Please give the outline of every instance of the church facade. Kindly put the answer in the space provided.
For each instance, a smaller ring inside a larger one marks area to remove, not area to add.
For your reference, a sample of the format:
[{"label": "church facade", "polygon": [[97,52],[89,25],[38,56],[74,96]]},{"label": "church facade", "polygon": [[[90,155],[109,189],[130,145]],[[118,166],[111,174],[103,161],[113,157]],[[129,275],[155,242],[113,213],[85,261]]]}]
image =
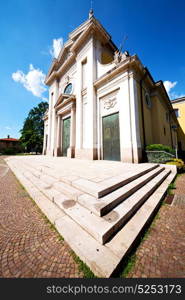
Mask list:
[{"label": "church facade", "polygon": [[143,66],[137,55],[131,56],[127,51],[121,53],[113,42],[110,36],[91,11],[88,20],[69,34],[69,38],[62,48],[58,58],[54,60],[47,75],[45,82],[49,87],[49,108],[44,118],[44,135],[43,154],[54,156],[66,156],[72,158],[114,160],[133,163],[141,162],[146,145],[154,143],[169,145],[174,148],[181,137],[178,136],[178,122],[162,81],[155,82],[147,68]]}]

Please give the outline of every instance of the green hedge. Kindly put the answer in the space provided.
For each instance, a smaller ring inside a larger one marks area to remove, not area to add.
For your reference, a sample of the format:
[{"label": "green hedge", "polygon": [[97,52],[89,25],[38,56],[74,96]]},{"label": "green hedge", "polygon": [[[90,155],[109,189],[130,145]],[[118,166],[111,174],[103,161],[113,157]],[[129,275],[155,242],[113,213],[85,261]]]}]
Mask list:
[{"label": "green hedge", "polygon": [[164,151],[146,151],[147,157],[147,161],[151,163],[165,163],[170,160],[173,159],[174,156],[171,154]]},{"label": "green hedge", "polygon": [[21,148],[22,147],[10,147],[6,148],[0,151],[2,154],[7,155],[14,155],[14,154],[23,152]]},{"label": "green hedge", "polygon": [[146,147],[146,153],[148,162],[153,163],[166,163],[167,161],[172,160],[175,156],[175,150],[174,150],[170,147],[165,145],[159,144],[151,144]]},{"label": "green hedge", "polygon": [[151,144],[147,146],[146,145],[146,150],[149,151],[164,151],[168,153],[175,154],[175,150],[173,149],[169,146],[164,145],[160,144]]}]

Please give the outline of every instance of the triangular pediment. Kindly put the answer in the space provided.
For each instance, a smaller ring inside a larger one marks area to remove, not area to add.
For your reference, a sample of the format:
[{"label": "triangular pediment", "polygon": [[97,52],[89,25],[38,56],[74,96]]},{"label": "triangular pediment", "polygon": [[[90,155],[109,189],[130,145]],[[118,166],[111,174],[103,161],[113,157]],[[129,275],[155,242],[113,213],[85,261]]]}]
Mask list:
[{"label": "triangular pediment", "polygon": [[55,108],[58,108],[62,104],[67,101],[67,102],[71,100],[74,100],[75,99],[75,95],[71,94],[67,94],[61,93],[63,94],[59,94],[61,95],[59,96],[57,101],[55,105]]},{"label": "triangular pediment", "polygon": [[102,42],[109,43],[112,49],[116,50],[117,48],[113,42],[112,43],[111,37],[104,28],[98,20],[93,17],[92,17],[83,23],[73,31],[69,34],[69,38],[68,40],[63,46],[58,57],[54,62],[47,75],[46,80],[46,85],[49,81],[50,79],[48,78],[54,74],[51,73],[55,71],[60,73],[61,68],[68,63],[68,59],[75,58],[77,51],[88,37],[94,32],[96,35],[101,41]]}]

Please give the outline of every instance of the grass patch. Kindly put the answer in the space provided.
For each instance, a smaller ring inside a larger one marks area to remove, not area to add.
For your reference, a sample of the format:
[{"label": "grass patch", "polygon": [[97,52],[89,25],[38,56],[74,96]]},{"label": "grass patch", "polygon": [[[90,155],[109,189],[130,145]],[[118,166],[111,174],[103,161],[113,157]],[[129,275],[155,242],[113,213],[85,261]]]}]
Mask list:
[{"label": "grass patch", "polygon": [[78,265],[78,267],[79,271],[83,273],[85,279],[86,278],[98,278],[98,277],[94,275],[94,274],[86,264],[74,253],[75,252],[71,250],[70,252],[74,260]]},{"label": "grass patch", "polygon": [[[16,178],[22,190],[26,191],[25,187],[22,185],[20,181]],[[15,174],[14,176],[16,177]],[[29,195],[28,194],[28,196],[29,196]]]},{"label": "grass patch", "polygon": [[[160,219],[160,215],[159,214],[160,210],[159,210],[153,219],[149,226],[142,234],[140,238],[136,242],[135,246],[132,250],[130,254],[130,255],[127,256],[123,262],[122,267],[122,271],[120,272],[119,273],[118,277],[126,278],[130,272],[131,272],[134,267],[136,263],[137,257],[136,252],[138,249],[142,244],[142,243],[148,239],[151,231],[155,226],[157,220]],[[160,207],[163,205],[165,205],[164,201],[163,200]]]},{"label": "grass patch", "polygon": [[[140,244],[144,241],[148,239],[150,233],[152,228],[154,228],[155,224],[158,219],[160,219],[159,212],[159,210],[153,219],[148,229],[146,230],[141,238],[141,242]],[[165,204],[164,200],[161,204],[161,206],[165,205]]]},{"label": "grass patch", "polygon": [[42,219],[43,217],[45,223],[48,224],[51,230],[55,231],[55,232],[57,235],[57,240],[62,241],[64,241],[64,239],[60,234],[56,228],[53,223],[49,222],[51,221],[45,216],[47,215],[44,215],[40,208],[39,208],[33,199],[31,197],[31,199],[35,204],[40,212],[41,212],[42,216]]},{"label": "grass patch", "polygon": [[22,194],[20,192],[20,196],[22,197],[26,197],[29,198],[36,209],[37,209],[45,223],[49,225],[50,229],[56,232],[57,236],[57,240],[62,241],[64,241],[64,239],[60,234],[56,228],[50,221],[42,211],[39,207],[35,201],[29,194],[25,188],[19,180],[15,175],[13,172],[12,173],[21,189],[22,190],[25,192]]},{"label": "grass patch", "polygon": [[121,274],[120,273],[120,277],[124,278],[128,277],[127,276],[131,271],[135,265],[136,261],[136,254],[134,254],[130,256],[126,259],[125,264],[125,266]]},{"label": "grass patch", "polygon": [[[150,227],[147,231],[146,230],[144,234],[142,238],[141,236],[141,242],[142,242],[148,239],[148,237],[150,233]],[[151,225],[152,227],[152,224]]]},{"label": "grass patch", "polygon": [[167,194],[169,195],[173,195],[174,193],[174,191],[172,190],[176,189],[175,182],[173,182],[169,184],[167,190]]}]

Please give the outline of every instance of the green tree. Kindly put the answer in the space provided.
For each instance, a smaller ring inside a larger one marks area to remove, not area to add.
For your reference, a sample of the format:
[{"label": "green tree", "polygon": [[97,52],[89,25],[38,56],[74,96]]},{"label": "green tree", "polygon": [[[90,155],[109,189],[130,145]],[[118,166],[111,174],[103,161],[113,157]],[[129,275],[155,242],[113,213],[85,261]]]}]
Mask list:
[{"label": "green tree", "polygon": [[31,109],[27,117],[24,122],[23,127],[20,131],[21,132],[21,136],[20,140],[26,152],[34,152],[39,153],[37,152],[42,152],[43,141],[44,129],[44,124],[43,117],[48,107],[48,103],[46,102],[42,102],[38,104],[38,106]]}]

